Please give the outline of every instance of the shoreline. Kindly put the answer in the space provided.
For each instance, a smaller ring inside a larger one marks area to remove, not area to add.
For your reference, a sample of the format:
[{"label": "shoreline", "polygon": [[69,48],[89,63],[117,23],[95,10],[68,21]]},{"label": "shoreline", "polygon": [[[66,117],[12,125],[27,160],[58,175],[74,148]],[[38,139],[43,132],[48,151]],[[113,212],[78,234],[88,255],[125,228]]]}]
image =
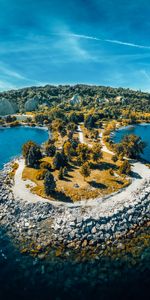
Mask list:
[{"label": "shoreline", "polygon": [[[1,193],[0,208],[0,222],[2,227],[7,229],[8,234],[18,246],[22,253],[28,253],[43,257],[41,251],[45,257],[47,255],[44,250],[49,251],[55,248],[60,250],[60,257],[62,253],[61,250],[66,254],[68,250],[80,256],[80,252],[84,251],[91,254],[96,252],[100,259],[106,246],[107,245],[119,247],[123,248],[123,241],[130,235],[134,235],[139,226],[143,226],[144,223],[150,221],[150,181],[145,181],[141,187],[133,197],[132,201],[119,208],[111,209],[112,208],[100,211],[101,205],[95,207],[87,206],[75,206],[70,207],[62,205],[56,206],[49,202],[39,201],[34,202],[24,201],[20,198],[14,196],[13,189],[13,179],[8,183],[7,173],[8,169],[1,175],[1,180],[0,189]],[[34,252],[33,250],[33,246],[30,245],[34,243]]]},{"label": "shoreline", "polygon": [[[8,178],[8,173],[11,168],[11,163],[7,164],[5,169],[0,173],[1,179],[0,190],[1,194],[0,207],[0,221],[2,226],[7,228],[8,234],[17,244],[23,253],[28,253],[43,257],[42,254],[46,257],[45,248],[50,250],[56,247],[61,250],[59,256],[68,251],[74,252],[79,255],[83,251],[91,254],[96,252],[99,255],[98,260],[102,256],[107,244],[111,247],[115,246],[124,249],[123,241],[132,233],[133,235],[137,228],[150,220],[150,169],[138,161],[133,161],[134,171],[137,174],[140,167],[140,176],[135,177],[131,185],[120,191],[114,194],[92,200],[84,200],[80,202],[72,204],[44,199],[33,194],[26,187],[27,182],[22,180],[22,172],[24,165],[23,160],[21,160],[13,180]],[[34,244],[35,253],[31,248],[30,244]]]}]

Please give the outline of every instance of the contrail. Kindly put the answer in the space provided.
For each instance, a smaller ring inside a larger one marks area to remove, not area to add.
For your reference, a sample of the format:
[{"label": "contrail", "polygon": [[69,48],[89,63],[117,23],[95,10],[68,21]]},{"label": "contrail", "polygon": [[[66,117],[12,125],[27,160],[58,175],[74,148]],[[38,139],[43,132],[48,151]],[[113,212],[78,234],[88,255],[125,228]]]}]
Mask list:
[{"label": "contrail", "polygon": [[143,49],[150,49],[150,46],[141,45],[127,42],[119,41],[119,40],[103,39],[97,37],[84,35],[69,33],[62,33],[64,34],[59,34],[61,35],[73,37],[77,38],[86,39],[99,41],[115,44],[126,46],[138,48]]}]

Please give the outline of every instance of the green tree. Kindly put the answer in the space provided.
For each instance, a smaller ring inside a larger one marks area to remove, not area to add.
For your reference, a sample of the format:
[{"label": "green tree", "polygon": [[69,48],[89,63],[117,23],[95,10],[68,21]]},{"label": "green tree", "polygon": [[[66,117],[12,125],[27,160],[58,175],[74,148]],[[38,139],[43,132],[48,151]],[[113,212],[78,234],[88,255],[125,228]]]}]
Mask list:
[{"label": "green tree", "polygon": [[47,196],[48,194],[48,196],[54,193],[54,192],[56,188],[56,183],[54,179],[54,177],[48,170],[45,175],[44,182],[44,189]]},{"label": "green tree", "polygon": [[42,157],[41,151],[39,146],[35,145],[31,147],[30,148],[30,149],[26,159],[27,166],[32,167],[33,167],[37,168],[39,164],[39,161]]},{"label": "green tree", "polygon": [[121,165],[119,169],[120,173],[123,174],[128,175],[131,171],[131,166],[129,162],[130,161],[125,160]]},{"label": "green tree", "polygon": [[128,156],[126,157],[134,158],[138,158],[143,152],[146,145],[145,142],[142,141],[140,137],[133,134],[129,135],[126,135],[123,139],[121,143],[122,147],[123,147],[123,151],[124,155]]},{"label": "green tree", "polygon": [[87,129],[91,129],[94,128],[95,124],[95,120],[93,116],[91,115],[89,115],[85,118],[84,125]]},{"label": "green tree", "polygon": [[85,144],[79,144],[77,148],[77,151],[78,159],[80,163],[84,163],[86,161],[90,159],[90,151],[87,145]]},{"label": "green tree", "polygon": [[98,162],[103,156],[102,152],[102,148],[100,144],[101,143],[95,143],[93,147],[92,148],[92,157],[93,161],[94,161]]},{"label": "green tree", "polygon": [[66,166],[67,164],[67,157],[62,153],[58,152],[57,151],[53,160],[53,164],[54,168],[55,169],[59,170],[60,168]]},{"label": "green tree", "polygon": [[64,176],[67,176],[68,175],[68,171],[67,167],[64,167]]},{"label": "green tree", "polygon": [[91,172],[90,167],[88,162],[86,162],[81,166],[80,171],[81,175],[85,178],[84,179],[90,176]]},{"label": "green tree", "polygon": [[36,144],[36,143],[32,141],[30,141],[26,142],[24,145],[23,143],[22,150],[22,154],[25,159],[25,163],[27,164],[27,159],[29,152],[30,148],[37,145]]},{"label": "green tree", "polygon": [[63,146],[63,153],[67,156],[70,161],[71,159],[71,151],[72,147],[70,141],[66,141]]},{"label": "green tree", "polygon": [[46,155],[50,157],[53,157],[54,156],[56,152],[56,148],[54,144],[49,144],[51,145],[48,144],[45,149]]}]

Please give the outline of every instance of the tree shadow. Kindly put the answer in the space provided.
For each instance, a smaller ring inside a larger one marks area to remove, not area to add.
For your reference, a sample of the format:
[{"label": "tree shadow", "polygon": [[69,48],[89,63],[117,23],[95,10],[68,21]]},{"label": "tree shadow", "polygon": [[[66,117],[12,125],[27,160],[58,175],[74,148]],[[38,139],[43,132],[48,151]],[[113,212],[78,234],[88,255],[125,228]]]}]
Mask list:
[{"label": "tree shadow", "polygon": [[121,185],[125,184],[124,183],[123,181],[119,180],[112,180],[115,182]]},{"label": "tree shadow", "polygon": [[53,193],[53,195],[55,199],[56,200],[69,203],[73,203],[72,199],[64,193],[60,191],[55,191],[57,192]]},{"label": "tree shadow", "polygon": [[142,179],[142,178],[138,173],[131,171],[130,174],[131,177],[137,179]]},{"label": "tree shadow", "polygon": [[79,168],[78,167],[77,165],[76,165],[68,165],[68,171],[73,171]]},{"label": "tree shadow", "polygon": [[96,182],[96,181],[93,180],[89,182],[90,185],[95,188],[102,189],[106,189],[107,187],[105,184]]},{"label": "tree shadow", "polygon": [[74,176],[69,175],[65,175],[65,177],[63,177],[62,181],[70,182],[72,181],[68,178],[72,178]]},{"label": "tree shadow", "polygon": [[92,170],[93,169],[97,169],[102,171],[105,170],[114,169],[112,170],[116,170],[119,168],[114,164],[106,162],[101,162],[98,164],[91,163],[90,165]]}]

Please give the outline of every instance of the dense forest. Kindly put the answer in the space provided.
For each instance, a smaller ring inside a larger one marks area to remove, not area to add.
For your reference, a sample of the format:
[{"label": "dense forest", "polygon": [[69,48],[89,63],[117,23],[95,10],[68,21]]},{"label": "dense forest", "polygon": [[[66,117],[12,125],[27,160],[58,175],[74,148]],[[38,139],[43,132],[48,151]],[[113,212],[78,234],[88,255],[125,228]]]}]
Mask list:
[{"label": "dense forest", "polygon": [[[129,111],[144,112],[150,112],[150,94],[145,92],[130,90],[131,89],[116,88],[100,86],[94,86],[78,84],[73,86],[67,85],[61,85],[57,86],[47,85],[43,87],[30,87],[16,90],[12,90],[5,92],[0,92],[0,114],[2,115],[14,113],[18,112],[22,112],[36,110],[45,106],[50,107],[57,106],[64,109],[64,104],[71,108],[73,106],[79,106],[85,109],[89,109],[94,108],[99,110],[100,109],[104,111],[110,111],[117,116],[119,115],[119,111],[125,109]],[[69,101],[76,95],[79,97],[73,101]]]}]

